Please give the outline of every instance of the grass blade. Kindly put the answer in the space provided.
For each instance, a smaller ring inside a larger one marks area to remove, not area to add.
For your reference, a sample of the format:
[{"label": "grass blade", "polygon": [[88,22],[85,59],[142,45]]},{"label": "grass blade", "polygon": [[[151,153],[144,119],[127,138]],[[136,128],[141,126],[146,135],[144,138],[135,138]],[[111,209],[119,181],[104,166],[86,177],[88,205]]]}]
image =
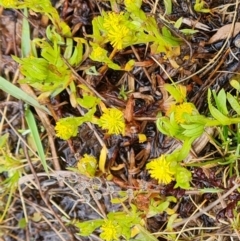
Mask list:
[{"label": "grass blade", "polygon": [[47,108],[39,104],[39,103],[36,99],[32,97],[27,94],[22,90],[8,81],[2,77],[0,75],[0,89],[1,89],[5,92],[14,97],[34,107],[44,111],[45,112],[50,115],[52,115],[51,114]]},{"label": "grass blade", "polygon": [[40,158],[41,162],[46,173],[49,173],[44,151],[37,127],[34,116],[32,113],[28,108],[25,112],[25,117],[29,128],[32,134],[33,138],[34,141]]},{"label": "grass blade", "polygon": [[31,50],[31,46],[30,31],[30,27],[27,19],[28,15],[28,12],[26,8],[24,10],[24,14],[25,18],[23,18],[22,29],[21,43],[21,47],[22,57],[27,57],[29,54]]}]

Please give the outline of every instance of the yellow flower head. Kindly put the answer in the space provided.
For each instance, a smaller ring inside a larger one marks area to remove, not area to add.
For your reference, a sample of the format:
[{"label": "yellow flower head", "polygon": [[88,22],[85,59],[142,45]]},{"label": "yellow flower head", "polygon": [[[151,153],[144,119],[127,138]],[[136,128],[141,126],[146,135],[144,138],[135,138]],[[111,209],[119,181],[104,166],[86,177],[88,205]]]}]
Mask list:
[{"label": "yellow flower head", "polygon": [[194,110],[194,106],[190,103],[183,103],[179,105],[176,105],[175,108],[175,112],[174,110],[175,115],[175,119],[177,123],[185,123],[186,121],[186,119],[184,117],[185,112],[187,114],[192,115]]},{"label": "yellow flower head", "polygon": [[119,13],[112,12],[108,12],[103,14],[104,18],[103,27],[106,29],[104,30],[108,30],[108,31],[119,25],[121,25],[126,19],[123,12]]},{"label": "yellow flower head", "polygon": [[108,108],[110,109],[105,109],[103,115],[100,117],[99,122],[99,127],[100,125],[103,129],[107,129],[108,130],[108,134],[123,134],[124,136],[125,130],[125,124],[124,117],[122,111],[119,110],[115,108]]},{"label": "yellow flower head", "polygon": [[67,140],[71,138],[72,137],[76,136],[78,132],[78,124],[74,117],[69,117],[61,119],[56,123],[55,130],[56,132],[56,136],[64,140]]},{"label": "yellow flower head", "polygon": [[120,240],[118,238],[119,235],[118,234],[118,227],[119,229],[118,225],[114,224],[113,221],[109,220],[106,220],[104,224],[102,225],[100,229],[102,230],[102,234],[101,232],[100,237],[106,241]]},{"label": "yellow flower head", "polygon": [[167,116],[170,116],[173,112],[175,120],[178,124],[182,124],[186,122],[187,121],[184,115],[185,114],[193,115],[196,110],[193,104],[186,102],[183,103],[178,105],[174,104],[170,107],[166,113]]},{"label": "yellow flower head", "polygon": [[160,184],[167,184],[171,182],[174,178],[173,179],[174,172],[170,169],[171,162],[167,160],[166,159],[164,155],[161,155],[159,158],[151,160],[146,166],[146,168],[150,174],[151,177],[155,179],[157,179]]},{"label": "yellow flower head", "polygon": [[93,177],[95,174],[97,166],[97,161],[95,157],[87,154],[84,154],[84,157],[79,160],[77,166],[78,169],[80,173],[89,177]]},{"label": "yellow flower head", "polygon": [[108,38],[113,47],[115,47],[119,50],[123,49],[124,38],[128,38],[130,31],[127,27],[123,25],[124,26],[117,26],[108,32]]},{"label": "yellow flower head", "polygon": [[126,26],[128,22],[127,16],[122,12],[120,14],[118,13],[113,12],[109,12],[105,14],[104,15],[104,19],[103,26],[106,32],[106,38],[109,40],[113,47],[117,48],[119,50],[123,49],[124,46],[123,45],[125,42],[131,40],[129,39],[130,29]]}]

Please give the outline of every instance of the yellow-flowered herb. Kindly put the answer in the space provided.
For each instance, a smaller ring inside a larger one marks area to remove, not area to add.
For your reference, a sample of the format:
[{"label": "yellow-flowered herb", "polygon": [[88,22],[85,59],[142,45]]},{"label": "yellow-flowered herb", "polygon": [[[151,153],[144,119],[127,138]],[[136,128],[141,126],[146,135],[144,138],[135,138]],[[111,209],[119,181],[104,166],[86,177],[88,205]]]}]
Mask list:
[{"label": "yellow-flowered herb", "polygon": [[146,166],[146,168],[150,174],[151,177],[155,179],[157,179],[160,184],[168,184],[174,179],[173,174],[174,176],[174,172],[171,167],[171,163],[170,161],[166,159],[164,155],[159,156],[161,157],[151,160]]},{"label": "yellow-flowered herb", "polygon": [[98,125],[102,128],[108,130],[108,134],[125,134],[125,124],[124,117],[122,111],[119,110],[115,108],[108,108],[110,109],[105,109],[103,115],[100,117]]},{"label": "yellow-flowered herb", "polygon": [[115,224],[114,221],[110,220],[106,220],[104,224],[102,225],[100,229],[101,229],[102,233],[101,232],[100,237],[106,241],[108,241],[119,240],[118,236],[119,236],[118,232],[119,226],[116,222]]},{"label": "yellow-flowered herb", "polygon": [[169,111],[167,112],[170,114],[174,113],[174,117],[176,122],[180,124],[181,123],[186,123],[187,121],[185,114],[193,115],[195,108],[193,104],[192,103],[184,102],[184,103],[177,105],[175,105],[171,106]]},{"label": "yellow-flowered herb", "polygon": [[56,133],[56,136],[64,140],[67,140],[71,138],[72,137],[76,136],[78,132],[78,122],[75,117],[69,117],[61,119],[56,123],[55,129]]}]

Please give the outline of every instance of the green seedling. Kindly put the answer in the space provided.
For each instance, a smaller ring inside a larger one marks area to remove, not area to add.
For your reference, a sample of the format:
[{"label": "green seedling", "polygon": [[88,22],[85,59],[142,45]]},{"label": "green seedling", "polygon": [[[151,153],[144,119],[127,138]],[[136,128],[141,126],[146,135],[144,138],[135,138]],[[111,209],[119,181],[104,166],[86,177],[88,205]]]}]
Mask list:
[{"label": "green seedling", "polygon": [[210,9],[205,7],[207,5],[205,1],[203,0],[196,0],[196,1],[194,5],[194,10],[197,12],[206,13],[210,13],[211,11]]}]

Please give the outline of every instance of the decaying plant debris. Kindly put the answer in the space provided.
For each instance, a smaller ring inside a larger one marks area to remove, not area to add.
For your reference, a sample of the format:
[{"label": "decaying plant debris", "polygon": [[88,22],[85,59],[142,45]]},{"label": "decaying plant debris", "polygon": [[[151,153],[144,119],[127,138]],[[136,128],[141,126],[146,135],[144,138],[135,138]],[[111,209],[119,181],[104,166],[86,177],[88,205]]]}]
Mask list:
[{"label": "decaying plant debris", "polygon": [[[233,108],[230,102],[233,95],[239,102],[240,42],[240,10],[238,0],[200,1],[142,1],[141,9],[149,18],[153,16],[160,33],[165,27],[169,32],[170,38],[180,44],[176,48],[152,46],[152,42],[123,45],[115,49],[111,42],[103,43],[108,56],[100,62],[91,57],[87,45],[83,42],[83,60],[76,64],[69,64],[66,55],[62,63],[72,77],[77,88],[75,93],[69,84],[55,95],[48,94],[30,83],[18,83],[23,77],[20,65],[11,56],[22,57],[22,27],[26,18],[29,22],[31,38],[47,39],[46,30],[53,22],[45,15],[30,9],[27,19],[22,9],[0,8],[1,39],[0,44],[0,72],[2,77],[18,87],[38,103],[24,103],[23,99],[13,97],[0,85],[0,181],[0,240],[8,241],[17,240],[142,240],[240,240],[239,203],[239,123],[233,122],[239,118],[238,109]],[[228,116],[233,121],[222,125],[207,127],[202,134],[192,143],[190,152],[179,165],[191,173],[190,188],[176,187],[176,179],[168,183],[159,183],[150,176],[146,164],[164,154],[170,154],[184,146],[184,141],[160,132],[156,123],[161,114],[166,116],[173,99],[165,87],[167,83],[179,85],[186,87],[186,99],[195,106],[199,113],[209,118],[210,114],[209,88],[220,112],[222,104],[220,96],[226,93]],[[113,11],[117,12],[126,11],[124,1],[110,1],[66,0],[52,2],[60,17],[70,28],[73,37],[92,41],[93,28],[92,21],[102,14]],[[59,120],[68,117],[85,117],[94,108],[94,120],[82,119],[76,135],[66,140],[57,137],[54,128]],[[125,122],[124,130],[114,135],[97,122],[111,107],[121,111]],[[42,165],[41,156],[28,129],[29,120],[26,113],[35,120],[46,159],[46,166]],[[97,169],[80,173],[77,169],[79,160],[87,158],[85,154],[96,157]],[[119,226],[115,239],[103,234],[105,229],[109,231],[108,221],[114,223],[114,214]],[[77,102],[78,97],[84,99],[88,95],[92,97],[83,103]],[[168,13],[166,4],[172,2],[172,11]],[[40,52],[41,40],[36,45],[36,52]],[[179,28],[175,23],[181,18],[182,23]],[[166,52],[153,52],[160,47]],[[65,42],[60,48],[61,54],[66,46]],[[47,83],[49,88],[55,83]],[[94,49],[96,42],[89,47]],[[90,101],[95,102],[86,108]],[[44,80],[38,84],[44,86]]]}]

